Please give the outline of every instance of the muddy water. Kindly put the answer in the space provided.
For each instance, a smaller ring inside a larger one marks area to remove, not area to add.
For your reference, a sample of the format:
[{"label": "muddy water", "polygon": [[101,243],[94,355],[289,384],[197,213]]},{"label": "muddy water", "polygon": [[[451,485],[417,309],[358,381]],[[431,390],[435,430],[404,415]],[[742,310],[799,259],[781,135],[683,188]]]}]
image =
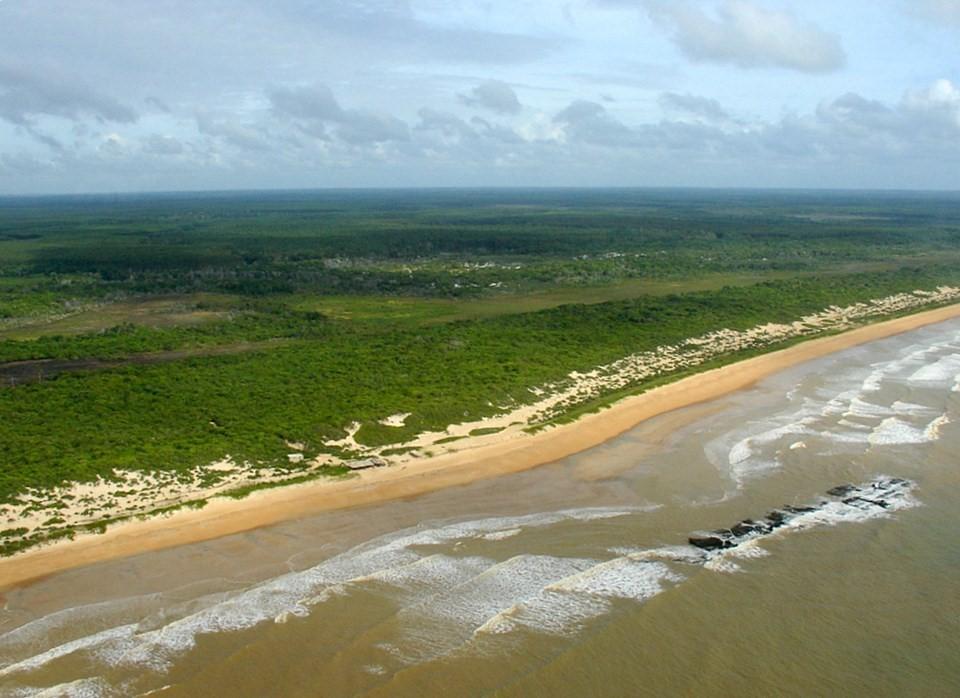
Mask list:
[{"label": "muddy water", "polygon": [[[660,417],[603,446],[539,469],[375,507],[331,513],[244,534],[60,574],[8,595],[0,626],[0,685],[5,695],[72,695],[261,696],[552,695],[958,695],[960,674],[960,322],[954,321],[862,347],[792,369],[734,396]],[[702,548],[687,543],[698,534]]]}]

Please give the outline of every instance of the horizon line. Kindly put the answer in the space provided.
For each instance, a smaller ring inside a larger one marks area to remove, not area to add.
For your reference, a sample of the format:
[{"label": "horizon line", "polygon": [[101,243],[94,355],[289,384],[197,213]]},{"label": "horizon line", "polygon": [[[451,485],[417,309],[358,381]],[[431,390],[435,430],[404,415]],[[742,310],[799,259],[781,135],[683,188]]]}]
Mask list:
[{"label": "horizon line", "polygon": [[863,194],[935,194],[960,195],[960,189],[947,189],[864,187],[798,187],[659,185],[455,185],[432,185],[428,186],[354,186],[196,189],[173,190],[169,189],[125,191],[106,191],[23,193],[0,193],[0,200],[121,197],[212,196],[255,194],[285,194],[382,192],[413,193],[440,192],[524,192],[578,191],[587,192],[618,191],[623,192],[660,191],[774,193],[840,193]]}]

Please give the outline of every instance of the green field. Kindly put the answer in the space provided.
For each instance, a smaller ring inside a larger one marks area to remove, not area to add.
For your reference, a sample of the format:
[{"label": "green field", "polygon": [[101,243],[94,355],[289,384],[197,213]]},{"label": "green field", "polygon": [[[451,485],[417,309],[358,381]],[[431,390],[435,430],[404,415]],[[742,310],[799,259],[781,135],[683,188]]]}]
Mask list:
[{"label": "green field", "polygon": [[[181,471],[230,455],[256,463],[283,463],[292,441],[304,444],[306,456],[333,451],[323,442],[341,437],[350,422],[362,423],[357,438],[363,444],[398,443],[420,431],[496,413],[498,406],[531,401],[530,388],[620,357],[723,327],[741,328],[908,290],[960,282],[960,198],[954,195],[657,191],[482,191],[362,191],[0,199],[0,501],[31,487],[110,476],[114,468]],[[402,428],[384,427],[377,420],[406,411],[413,414]]]}]

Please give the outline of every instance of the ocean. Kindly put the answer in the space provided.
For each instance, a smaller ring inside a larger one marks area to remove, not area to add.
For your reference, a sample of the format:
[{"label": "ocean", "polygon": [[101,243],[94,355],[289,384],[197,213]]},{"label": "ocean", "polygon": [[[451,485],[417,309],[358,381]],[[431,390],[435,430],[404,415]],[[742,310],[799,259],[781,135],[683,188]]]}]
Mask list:
[{"label": "ocean", "polygon": [[0,618],[0,694],[11,696],[436,696],[662,696],[959,695],[960,685],[960,321],[951,321],[835,354],[779,373],[748,390],[658,417],[596,448],[533,470],[375,506],[326,513],[250,532],[63,572],[7,594]]}]

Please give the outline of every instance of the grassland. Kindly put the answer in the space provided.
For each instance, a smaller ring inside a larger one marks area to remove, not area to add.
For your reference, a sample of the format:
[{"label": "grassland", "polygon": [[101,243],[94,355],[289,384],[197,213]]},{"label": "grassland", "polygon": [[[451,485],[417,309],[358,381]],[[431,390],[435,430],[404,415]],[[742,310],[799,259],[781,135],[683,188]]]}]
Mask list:
[{"label": "grassland", "polygon": [[[29,489],[117,478],[116,472],[145,471],[182,474],[225,457],[306,478],[305,463],[356,456],[351,445],[402,447],[419,433],[483,418],[535,400],[531,389],[624,357],[723,328],[742,329],[920,288],[960,283],[960,197],[945,195],[623,191],[487,191],[329,192],[0,200],[0,502],[12,501]],[[411,413],[399,426],[383,423],[391,415]],[[303,460],[290,461],[292,443]]]}]

